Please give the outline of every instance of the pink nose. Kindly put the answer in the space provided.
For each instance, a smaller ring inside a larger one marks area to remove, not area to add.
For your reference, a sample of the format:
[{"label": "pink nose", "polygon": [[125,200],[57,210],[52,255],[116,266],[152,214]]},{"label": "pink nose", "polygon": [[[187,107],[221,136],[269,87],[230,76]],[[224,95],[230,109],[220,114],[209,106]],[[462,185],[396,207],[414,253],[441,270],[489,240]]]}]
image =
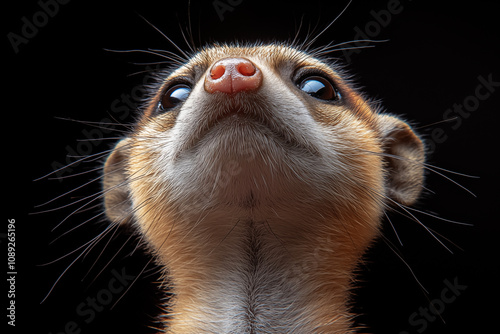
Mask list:
[{"label": "pink nose", "polygon": [[242,58],[226,58],[218,61],[211,68],[205,79],[205,90],[209,93],[221,92],[231,94],[237,93],[243,91],[249,91],[256,90],[262,84],[262,73],[250,60]]}]

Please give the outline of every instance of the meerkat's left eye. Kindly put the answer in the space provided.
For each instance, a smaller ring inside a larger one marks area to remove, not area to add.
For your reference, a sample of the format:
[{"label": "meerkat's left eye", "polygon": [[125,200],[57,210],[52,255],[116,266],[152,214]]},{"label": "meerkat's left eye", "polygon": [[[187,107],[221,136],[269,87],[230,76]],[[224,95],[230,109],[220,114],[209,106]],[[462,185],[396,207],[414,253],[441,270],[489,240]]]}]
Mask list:
[{"label": "meerkat's left eye", "polygon": [[159,110],[166,111],[174,107],[188,99],[192,89],[188,85],[184,84],[179,84],[174,86],[167,90],[167,91],[162,97],[158,106]]},{"label": "meerkat's left eye", "polygon": [[310,76],[301,80],[298,85],[299,89],[300,89],[309,95],[313,97],[321,100],[332,101],[340,100],[340,94],[338,90],[334,87],[330,81],[325,78],[318,76]]}]

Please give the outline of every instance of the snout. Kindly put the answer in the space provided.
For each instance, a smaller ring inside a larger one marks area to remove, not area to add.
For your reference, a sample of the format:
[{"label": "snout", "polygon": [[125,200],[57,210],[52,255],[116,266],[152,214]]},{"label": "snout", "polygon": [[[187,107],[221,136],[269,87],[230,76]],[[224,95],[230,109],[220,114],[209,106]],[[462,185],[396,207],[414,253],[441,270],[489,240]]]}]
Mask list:
[{"label": "snout", "polygon": [[262,85],[262,72],[254,63],[247,59],[243,58],[231,58],[233,57],[221,59],[214,63],[206,75],[204,86],[206,92],[211,93],[220,92],[230,94],[236,94],[243,91],[255,91]]}]

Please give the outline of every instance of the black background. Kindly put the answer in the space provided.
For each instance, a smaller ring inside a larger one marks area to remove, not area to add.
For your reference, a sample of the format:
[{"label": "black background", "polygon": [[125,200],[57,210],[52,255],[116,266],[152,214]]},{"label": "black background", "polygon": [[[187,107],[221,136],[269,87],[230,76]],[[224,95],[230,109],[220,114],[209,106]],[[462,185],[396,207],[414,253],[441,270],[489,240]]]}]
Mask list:
[{"label": "black background", "polygon": [[[55,230],[50,231],[79,205],[42,214],[33,213],[71,203],[99,191],[99,183],[95,182],[44,207],[34,207],[99,176],[97,171],[60,181],[52,180],[31,181],[53,171],[54,162],[65,164],[67,154],[95,154],[109,149],[114,139],[81,142],[93,125],[63,120],[56,117],[97,122],[109,117],[115,102],[141,84],[144,66],[131,63],[164,61],[144,53],[117,53],[104,50],[157,49],[179,52],[140,17],[145,17],[184,49],[188,49],[180,32],[186,31],[190,20],[194,42],[198,46],[214,41],[281,41],[293,39],[301,21],[300,40],[309,32],[313,36],[338,15],[347,1],[220,1],[234,5],[219,17],[212,1],[192,1],[189,16],[187,1],[121,1],[95,2],[73,0],[59,7],[54,15],[41,23],[37,33],[15,52],[8,38],[9,33],[22,34],[23,16],[33,23],[33,16],[42,9],[37,1],[22,1],[3,10],[5,82],[3,88],[4,171],[4,228],[8,219],[16,219],[16,329],[20,332],[59,333],[72,326],[81,333],[147,333],[158,308],[154,306],[161,296],[152,283],[159,277],[151,264],[126,293],[114,294],[90,322],[89,313],[83,316],[76,309],[90,298],[103,294],[115,271],[137,275],[148,261],[135,239],[127,241],[128,233],[124,231],[97,244],[88,255],[72,264],[45,301],[41,302],[59,276],[84,249],[70,253],[104,230],[106,223],[99,217],[51,243],[57,237],[100,212],[98,206],[71,217]],[[444,173],[474,193],[476,197],[432,171],[427,174],[427,191],[416,208],[453,220],[475,224],[471,227],[458,225],[417,214],[423,223],[441,235],[451,254],[414,221],[396,213],[389,215],[404,245],[400,245],[388,222],[384,222],[384,232],[429,293],[424,293],[406,265],[383,241],[375,244],[362,268],[354,308],[363,314],[358,320],[374,333],[477,333],[492,332],[496,327],[500,281],[497,239],[500,231],[497,212],[498,130],[500,86],[454,129],[457,121],[437,124],[447,109],[471,100],[481,77],[500,81],[498,16],[494,1],[442,2],[400,0],[399,12],[388,17],[382,26],[372,13],[381,13],[392,1],[356,1],[313,46],[356,39],[356,29],[366,32],[370,38],[387,41],[351,54],[348,60],[341,51],[331,54],[346,62],[357,83],[370,96],[380,99],[387,110],[412,121],[427,141],[438,127],[447,140],[437,145],[428,162],[435,166],[479,177],[473,178]],[[408,320],[410,316],[441,296],[446,280],[468,287],[451,303],[446,303],[440,318],[415,325]],[[97,168],[102,159],[75,166],[73,174]],[[125,127],[118,126],[105,137],[118,137]],[[90,152],[82,152],[84,143],[91,144]],[[129,117],[120,121],[132,123],[134,110]],[[6,240],[2,234],[2,248],[6,255]],[[43,265],[68,255],[49,265]],[[1,293],[5,298],[7,287]]]}]

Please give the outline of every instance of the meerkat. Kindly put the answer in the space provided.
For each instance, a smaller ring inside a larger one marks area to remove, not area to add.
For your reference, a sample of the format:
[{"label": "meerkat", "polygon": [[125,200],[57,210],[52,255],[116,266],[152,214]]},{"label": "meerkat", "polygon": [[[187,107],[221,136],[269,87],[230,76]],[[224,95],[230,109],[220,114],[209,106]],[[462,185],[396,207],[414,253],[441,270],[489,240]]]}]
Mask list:
[{"label": "meerkat", "polygon": [[391,206],[410,205],[416,201],[422,189],[425,154],[423,142],[405,121],[383,112],[379,106],[356,89],[340,66],[329,60],[285,44],[264,45],[214,45],[200,49],[183,65],[162,75],[133,130],[117,143],[104,165],[103,186],[106,215],[113,224],[133,225],[163,269],[165,282],[173,296],[165,306],[164,329],[166,333],[269,333],[338,334],[357,333],[350,308],[350,294],[356,269],[365,252],[379,235],[382,216]]}]

